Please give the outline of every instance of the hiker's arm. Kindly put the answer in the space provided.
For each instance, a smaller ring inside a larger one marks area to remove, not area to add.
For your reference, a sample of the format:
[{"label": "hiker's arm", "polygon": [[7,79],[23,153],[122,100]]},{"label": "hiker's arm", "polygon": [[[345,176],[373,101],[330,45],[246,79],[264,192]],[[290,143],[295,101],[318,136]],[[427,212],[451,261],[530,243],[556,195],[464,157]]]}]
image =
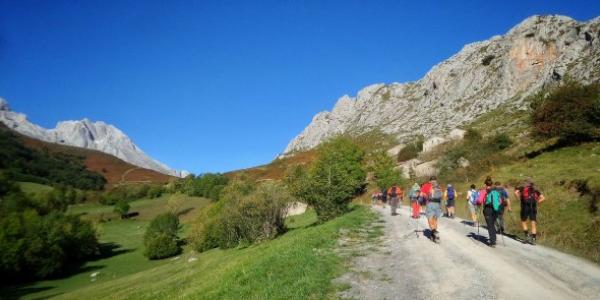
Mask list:
[{"label": "hiker's arm", "polygon": [[538,201],[538,203],[540,203],[544,201],[545,199],[544,195],[542,194],[540,194]]},{"label": "hiker's arm", "polygon": [[509,212],[512,212],[512,203],[510,199],[510,198],[505,199],[507,200],[507,208]]}]

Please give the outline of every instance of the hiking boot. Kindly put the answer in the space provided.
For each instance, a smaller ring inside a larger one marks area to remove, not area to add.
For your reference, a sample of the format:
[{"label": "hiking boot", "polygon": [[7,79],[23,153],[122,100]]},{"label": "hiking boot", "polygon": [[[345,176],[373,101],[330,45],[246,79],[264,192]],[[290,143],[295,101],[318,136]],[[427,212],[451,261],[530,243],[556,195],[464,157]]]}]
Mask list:
[{"label": "hiking boot", "polygon": [[529,243],[533,245],[537,244],[536,243],[536,237],[532,235],[531,235],[529,239]]},{"label": "hiking boot", "polygon": [[492,248],[496,248],[496,243],[494,242],[495,243],[491,243],[488,245]]}]

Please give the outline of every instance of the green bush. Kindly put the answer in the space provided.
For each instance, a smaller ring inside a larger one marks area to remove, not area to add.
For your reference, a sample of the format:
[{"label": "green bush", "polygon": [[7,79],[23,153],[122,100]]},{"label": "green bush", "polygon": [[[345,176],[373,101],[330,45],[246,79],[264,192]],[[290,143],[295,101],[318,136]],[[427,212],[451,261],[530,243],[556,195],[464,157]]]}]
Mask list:
[{"label": "green bush", "polygon": [[229,178],[222,174],[216,173],[208,173],[198,176],[190,175],[184,178],[175,180],[169,184],[169,190],[173,193],[183,193],[189,196],[195,196],[207,198],[217,201],[220,199],[220,193],[229,181]]},{"label": "green bush", "polygon": [[250,244],[274,238],[285,231],[284,221],[288,206],[294,199],[283,185],[273,182],[267,182],[260,184],[252,191],[248,192],[245,185],[234,182],[232,186],[225,189],[222,201],[202,211],[197,222],[194,226],[192,237],[195,248],[201,251],[217,247],[228,248]]},{"label": "green bush", "polygon": [[178,233],[180,229],[180,225],[178,217],[172,213],[164,213],[153,219],[146,230],[144,237],[144,242],[145,250],[144,255],[150,259],[158,259],[172,256],[180,253],[181,249],[178,242]]},{"label": "green bush", "polygon": [[128,211],[129,213],[130,205],[126,202],[127,201],[121,200],[117,202],[114,208],[114,212],[119,214],[121,218],[122,219],[126,217],[127,217]]},{"label": "green bush", "polygon": [[0,190],[3,194],[0,203],[0,277],[15,282],[24,280],[41,279],[51,276],[63,274],[69,265],[77,264],[96,253],[98,243],[95,230],[89,222],[83,221],[76,216],[65,215],[61,210],[49,209],[48,203],[42,203],[21,192],[17,186],[10,182],[0,178]]},{"label": "green bush", "polygon": [[150,259],[159,259],[171,257],[180,253],[181,249],[179,245],[177,240],[170,235],[165,233],[158,233],[148,238],[144,242],[145,246],[145,250],[144,255]]},{"label": "green bush", "polygon": [[[501,133],[490,136],[484,138],[476,129],[468,129],[462,141],[450,146],[439,159],[437,165],[441,177],[451,180],[456,180],[457,176],[469,178],[474,178],[494,166],[505,162],[508,158],[502,151],[511,146],[513,142],[506,134]],[[470,165],[465,168],[460,168],[458,161],[462,158],[467,159]]]},{"label": "green bush", "polygon": [[164,187],[159,185],[137,184],[130,184],[124,185],[117,186],[110,190],[102,193],[99,198],[99,202],[104,205],[114,205],[121,201],[132,201],[145,198],[156,198],[161,196],[165,191]]},{"label": "green bush", "polygon": [[348,210],[348,205],[355,196],[362,192],[365,186],[365,171],[362,166],[364,155],[363,150],[349,139],[344,137],[336,137],[324,143],[319,147],[317,159],[308,170],[303,170],[303,167],[298,167],[288,175],[286,181],[293,194],[314,208],[320,222],[328,220],[340,215]]},{"label": "green bush", "polygon": [[391,157],[383,150],[380,150],[369,153],[366,158],[366,167],[367,171],[372,172],[373,176],[373,180],[378,187],[382,190],[391,187],[393,184],[402,185],[403,179],[399,170],[395,170],[396,165]]},{"label": "green bush", "polygon": [[509,136],[503,133],[502,133],[494,135],[490,138],[488,142],[491,148],[494,148],[498,150],[502,150],[506,149],[511,146],[513,142],[512,141]]},{"label": "green bush", "polygon": [[596,83],[588,85],[584,85],[571,81],[567,81],[567,83],[548,92],[542,92],[536,95],[531,98],[531,113],[530,118],[533,129],[533,135],[539,139],[544,139],[557,137],[565,144],[575,143],[600,138],[600,83]]},{"label": "green bush", "polygon": [[415,141],[408,143],[405,147],[400,150],[397,157],[397,161],[401,162],[416,158],[423,148],[424,138],[420,135]]}]

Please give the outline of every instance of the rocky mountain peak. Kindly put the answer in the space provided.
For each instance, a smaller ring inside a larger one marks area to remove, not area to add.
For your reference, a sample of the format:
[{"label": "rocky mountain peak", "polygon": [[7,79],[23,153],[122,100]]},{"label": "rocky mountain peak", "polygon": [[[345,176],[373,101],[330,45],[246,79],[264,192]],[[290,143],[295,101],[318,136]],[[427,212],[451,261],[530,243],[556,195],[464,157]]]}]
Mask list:
[{"label": "rocky mountain peak", "polygon": [[54,129],[46,129],[30,122],[24,114],[14,112],[10,111],[7,100],[0,98],[0,121],[10,128],[20,133],[36,139],[54,143],[62,144],[96,150],[113,155],[127,162],[140,167],[154,170],[168,175],[179,176],[190,173],[176,171],[161,163],[151,158],[146,154],[125,134],[119,129],[114,126],[101,121],[92,122],[90,119],[59,121]]},{"label": "rocky mountain peak", "polygon": [[584,83],[600,80],[600,17],[586,22],[579,22],[567,16],[530,16],[503,35],[465,45],[458,53],[434,66],[422,79],[414,82],[370,85],[358,92],[355,98],[345,95],[339,99],[331,112],[319,112],[304,130],[287,145],[284,154],[311,149],[327,138],[340,133],[361,133],[376,129],[396,136],[401,143],[419,134],[426,137],[445,136],[453,129],[465,126],[483,114],[504,105],[516,110],[525,108],[523,99],[545,87],[558,84],[567,76]]},{"label": "rocky mountain peak", "polygon": [[0,99],[0,111],[10,111],[10,108],[7,101],[5,99],[1,98]]}]

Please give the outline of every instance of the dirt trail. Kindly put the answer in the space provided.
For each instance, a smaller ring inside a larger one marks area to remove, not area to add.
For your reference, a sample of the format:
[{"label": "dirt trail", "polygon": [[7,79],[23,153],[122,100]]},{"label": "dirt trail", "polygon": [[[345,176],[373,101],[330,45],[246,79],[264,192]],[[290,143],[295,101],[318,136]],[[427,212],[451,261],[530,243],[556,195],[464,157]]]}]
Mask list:
[{"label": "dirt trail", "polygon": [[[441,219],[439,227],[441,244],[432,243],[421,231],[418,238],[415,233],[416,221],[409,218],[408,208],[404,205],[397,216],[390,216],[389,207],[385,209],[378,207],[372,208],[382,215],[385,227],[381,243],[376,251],[367,252],[365,256],[359,256],[353,262],[353,271],[337,279],[337,283],[348,284],[352,287],[341,293],[342,298],[369,299],[571,299],[596,299],[600,293],[600,267],[588,261],[541,246],[533,246],[505,237],[505,247],[499,235],[497,248],[490,248],[484,242],[487,238],[487,230],[481,227],[479,237],[476,228],[460,222],[461,219]],[[419,229],[427,228],[426,220],[423,215],[419,221]]]}]

